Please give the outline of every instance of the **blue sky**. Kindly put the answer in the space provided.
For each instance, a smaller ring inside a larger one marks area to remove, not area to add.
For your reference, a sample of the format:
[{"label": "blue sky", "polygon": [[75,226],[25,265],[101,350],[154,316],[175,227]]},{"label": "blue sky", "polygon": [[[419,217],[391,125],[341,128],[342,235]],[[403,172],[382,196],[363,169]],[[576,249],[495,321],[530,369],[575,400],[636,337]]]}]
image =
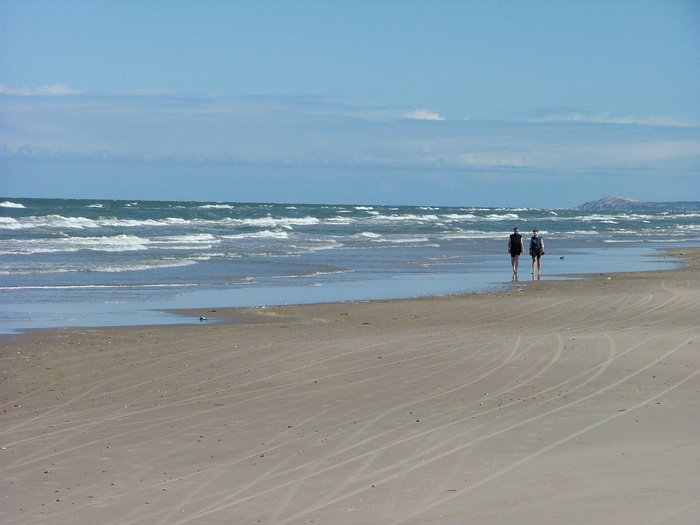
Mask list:
[{"label": "blue sky", "polygon": [[571,207],[609,194],[649,201],[700,200],[700,3],[694,0],[406,1],[157,1],[0,0],[0,196],[280,202]]}]

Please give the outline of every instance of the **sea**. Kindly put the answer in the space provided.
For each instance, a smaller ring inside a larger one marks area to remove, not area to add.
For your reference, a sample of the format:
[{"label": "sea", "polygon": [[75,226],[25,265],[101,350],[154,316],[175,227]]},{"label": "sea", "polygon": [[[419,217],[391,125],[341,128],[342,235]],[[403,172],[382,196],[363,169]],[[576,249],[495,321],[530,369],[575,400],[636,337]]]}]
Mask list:
[{"label": "sea", "polygon": [[579,209],[305,204],[0,198],[0,334],[13,334],[44,328],[200,323],[199,317],[174,313],[177,309],[206,309],[208,322],[216,322],[216,308],[391,299],[504,290],[531,279],[529,255],[523,255],[517,280],[512,274],[506,239],[518,226],[527,246],[532,229],[538,228],[546,243],[541,279],[572,279],[578,274],[666,269],[678,266],[678,261],[657,257],[660,248],[700,247],[700,212],[667,212],[583,211]]}]

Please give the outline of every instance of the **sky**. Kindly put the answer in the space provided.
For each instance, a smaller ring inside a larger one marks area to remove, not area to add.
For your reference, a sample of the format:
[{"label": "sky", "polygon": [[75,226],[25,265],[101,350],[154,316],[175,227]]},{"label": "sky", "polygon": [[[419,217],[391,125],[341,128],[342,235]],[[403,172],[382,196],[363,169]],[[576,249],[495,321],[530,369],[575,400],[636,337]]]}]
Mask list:
[{"label": "sky", "polygon": [[696,0],[317,0],[145,1],[141,0],[0,0],[0,197],[33,197],[351,204],[401,204],[451,206],[571,207],[612,194],[647,201],[700,201],[700,3]]}]

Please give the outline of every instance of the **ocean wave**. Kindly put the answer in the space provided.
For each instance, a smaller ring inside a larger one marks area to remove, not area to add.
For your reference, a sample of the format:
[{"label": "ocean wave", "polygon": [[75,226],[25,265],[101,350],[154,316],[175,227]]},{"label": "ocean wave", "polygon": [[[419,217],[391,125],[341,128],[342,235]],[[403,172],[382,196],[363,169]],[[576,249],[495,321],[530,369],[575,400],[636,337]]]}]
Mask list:
[{"label": "ocean wave", "polygon": [[681,225],[676,226],[680,233],[685,234],[689,232],[700,232],[700,223],[695,224]]},{"label": "ocean wave", "polygon": [[9,208],[23,209],[26,208],[23,204],[10,201],[5,201],[1,203],[0,202],[0,207]]},{"label": "ocean wave", "polygon": [[73,229],[81,230],[85,229],[114,228],[132,228],[155,227],[161,228],[172,226],[203,226],[220,224],[228,219],[215,220],[187,219],[175,217],[168,217],[160,219],[120,219],[112,217],[89,218],[85,217],[70,217],[59,215],[46,215],[44,216],[31,216],[18,219],[0,218],[0,228],[17,229],[28,229],[35,228],[68,230]]},{"label": "ocean wave", "polygon": [[31,216],[18,219],[15,229],[45,228],[66,229],[75,229],[98,228],[101,226],[97,222],[92,219],[81,217],[67,217],[59,215],[46,215],[42,216]]},{"label": "ocean wave", "polygon": [[619,221],[612,218],[589,218],[588,220],[584,220],[581,222],[597,222],[603,224],[619,224]]},{"label": "ocean wave", "polygon": [[14,229],[17,230],[21,229],[44,228],[71,229],[99,228],[99,224],[92,220],[80,217],[65,217],[57,215],[49,215],[45,216],[35,216],[25,217],[18,219],[4,218],[0,218],[0,228]]},{"label": "ocean wave", "polygon": [[[2,272],[48,272],[81,271],[86,274],[65,278],[73,282],[104,282],[98,272],[117,272],[142,269],[153,270],[154,279],[170,282],[180,278],[181,271],[157,269],[202,263],[197,273],[208,282],[226,282],[230,279],[290,272],[289,268],[332,261],[361,272],[387,268],[391,271],[404,268],[406,255],[420,263],[425,256],[437,253],[478,253],[505,250],[505,243],[514,225],[520,226],[527,242],[525,231],[536,225],[550,241],[552,248],[584,242],[588,245],[598,245],[604,242],[674,242],[679,239],[698,243],[700,232],[700,213],[594,212],[567,210],[419,206],[236,204],[231,203],[137,202],[86,200],[79,201],[46,199],[29,201],[5,199],[4,217],[0,217],[0,247]],[[26,205],[30,210],[10,210],[7,203]],[[16,280],[33,281],[30,277]]]},{"label": "ocean wave", "polygon": [[25,267],[5,268],[0,271],[0,274],[7,275],[35,275],[54,274],[77,273],[117,273],[161,269],[190,266],[199,264],[198,260],[190,258],[184,259],[170,258],[172,259],[165,259],[134,262],[124,261],[119,264],[114,264],[95,262],[76,264],[64,263],[61,265],[56,264],[36,265],[32,267]]},{"label": "ocean wave", "polygon": [[348,226],[354,224],[356,221],[356,219],[349,217],[335,216],[337,217],[331,217],[327,218],[324,222],[334,226]]},{"label": "ocean wave", "polygon": [[147,249],[147,245],[152,241],[139,237],[123,234],[110,237],[69,237],[33,239],[16,239],[3,242],[3,252],[8,255],[72,252],[84,250],[111,252],[134,251]]},{"label": "ocean wave", "polygon": [[226,209],[231,210],[236,209],[236,207],[232,205],[224,204],[207,204],[203,205],[197,207],[203,209]]},{"label": "ocean wave", "polygon": [[243,219],[235,219],[231,221],[246,226],[268,228],[268,229],[281,227],[282,228],[291,229],[295,226],[315,225],[320,223],[319,219],[315,217],[309,216],[299,218],[289,217],[271,217]]},{"label": "ocean wave", "polygon": [[7,217],[0,217],[0,229],[4,229],[17,230],[23,229],[25,227],[19,221],[13,218]]},{"label": "ocean wave", "polygon": [[306,245],[301,247],[297,246],[297,248],[301,248],[310,251],[330,250],[342,248],[345,245],[335,239],[315,239]]},{"label": "ocean wave", "polygon": [[601,235],[599,234],[601,233],[595,230],[579,230],[575,231],[569,232],[568,233],[567,235],[576,236],[597,235]]},{"label": "ocean wave", "polygon": [[466,214],[447,214],[440,216],[446,219],[452,221],[464,221],[462,220],[471,221],[478,219],[478,217],[471,213]]},{"label": "ocean wave", "polygon": [[489,214],[484,217],[483,216],[483,220],[494,221],[516,221],[520,220],[520,216],[515,213],[505,213],[503,214]]},{"label": "ocean wave", "polygon": [[414,244],[430,242],[432,238],[426,237],[399,237],[385,238],[383,237],[378,239],[373,239],[372,242],[386,243],[393,244]]},{"label": "ocean wave", "polygon": [[448,232],[439,234],[438,238],[445,240],[455,239],[476,240],[492,240],[507,239],[508,233],[500,232],[492,232],[473,230],[458,230],[456,231]]},{"label": "ocean wave", "polygon": [[378,224],[385,224],[408,223],[406,224],[415,223],[423,223],[436,222],[440,219],[437,215],[429,214],[424,215],[414,214],[377,214],[368,219],[371,223]]},{"label": "ocean wave", "polygon": [[153,284],[99,284],[77,285],[35,285],[13,286],[0,286],[0,290],[12,291],[27,290],[70,290],[93,289],[146,289],[169,288],[180,288],[201,286],[201,284],[195,283],[155,283]]},{"label": "ocean wave", "polygon": [[221,238],[226,239],[238,240],[241,239],[288,239],[290,234],[286,231],[276,230],[262,230],[260,231],[252,232],[229,235],[222,235]]},{"label": "ocean wave", "polygon": [[196,234],[190,234],[170,236],[164,236],[154,237],[150,239],[151,244],[166,245],[185,245],[216,244],[222,242],[219,238],[212,234],[208,233],[200,233]]},{"label": "ocean wave", "polygon": [[[581,216],[568,217],[567,220],[572,220],[584,222],[604,222],[602,223],[612,222],[617,223],[627,221],[647,221],[663,219],[665,215],[655,215],[635,213],[611,213],[607,214],[603,213],[602,214],[580,215]],[[667,215],[666,217],[671,217]]]}]

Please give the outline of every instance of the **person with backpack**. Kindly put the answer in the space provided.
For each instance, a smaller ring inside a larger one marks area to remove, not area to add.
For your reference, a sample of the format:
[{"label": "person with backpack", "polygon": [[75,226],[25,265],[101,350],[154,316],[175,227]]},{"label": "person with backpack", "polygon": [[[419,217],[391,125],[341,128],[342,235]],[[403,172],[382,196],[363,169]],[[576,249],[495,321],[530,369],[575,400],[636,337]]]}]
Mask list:
[{"label": "person with backpack", "polygon": [[532,275],[535,276],[535,270],[537,267],[537,272],[538,278],[541,274],[541,256],[545,254],[544,247],[544,241],[542,237],[540,237],[538,229],[534,229],[530,242],[529,252],[532,258]]}]

